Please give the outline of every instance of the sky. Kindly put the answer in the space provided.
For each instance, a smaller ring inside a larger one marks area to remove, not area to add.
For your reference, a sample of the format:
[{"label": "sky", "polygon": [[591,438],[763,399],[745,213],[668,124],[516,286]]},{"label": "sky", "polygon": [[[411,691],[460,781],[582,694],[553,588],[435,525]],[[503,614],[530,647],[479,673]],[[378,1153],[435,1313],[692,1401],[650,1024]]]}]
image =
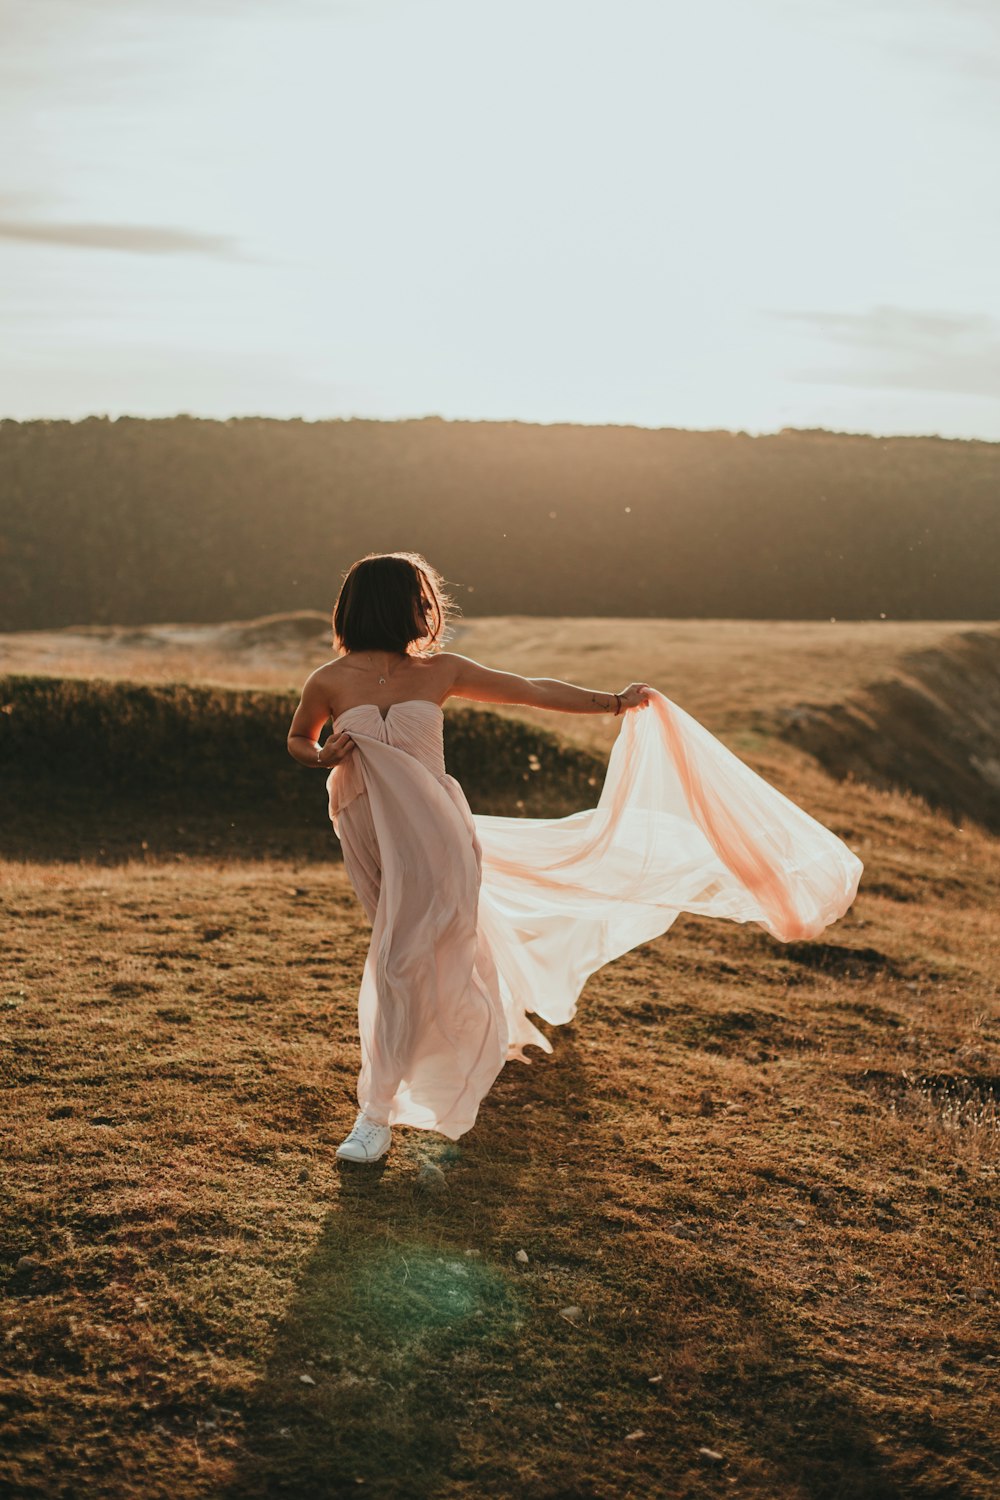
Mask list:
[{"label": "sky", "polygon": [[482,419],[774,431],[786,426],[1000,440],[1000,4],[995,0],[388,0],[0,0],[0,338],[0,417],[75,418],[91,414]]}]

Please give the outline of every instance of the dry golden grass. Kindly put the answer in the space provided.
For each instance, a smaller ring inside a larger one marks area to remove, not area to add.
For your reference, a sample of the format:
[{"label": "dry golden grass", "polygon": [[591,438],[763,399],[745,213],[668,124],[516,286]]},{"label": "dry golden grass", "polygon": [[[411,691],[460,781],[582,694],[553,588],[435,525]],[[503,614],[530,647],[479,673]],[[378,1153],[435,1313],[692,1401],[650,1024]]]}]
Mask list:
[{"label": "dry golden grass", "polygon": [[[996,841],[974,827],[956,828],[914,799],[831,781],[791,747],[761,744],[752,763],[850,842],[867,864],[857,905],[822,943],[780,946],[755,929],[689,919],[591,978],[571,1026],[547,1029],[556,1052],[505,1068],[471,1132],[458,1143],[404,1129],[377,1169],[338,1168],[333,1153],[356,1112],[356,993],[369,932],[339,862],[238,861],[0,864],[5,927],[0,1008],[5,1110],[0,1491],[13,1496],[166,1497],[574,1497],[989,1497],[997,1492],[997,1119],[1000,860]],[[547,648],[532,670],[562,676]]]},{"label": "dry golden grass", "polygon": [[[636,680],[648,681],[714,730],[746,723],[808,698],[817,704],[836,701],[895,668],[902,653],[933,647],[976,627],[976,622],[843,622],[703,620],[568,619],[515,616],[459,620],[448,648],[493,667],[529,675],[555,676],[610,691]],[[331,657],[329,621],[317,611],[214,626],[164,625],[0,634],[0,673],[49,673],[151,682],[185,682],[286,690],[300,688],[308,673]],[[559,731],[578,744],[606,749],[614,739],[617,727],[591,716],[559,715],[521,708],[509,711]]]},{"label": "dry golden grass", "polygon": [[[489,665],[530,675],[551,675],[598,688],[616,689],[632,680],[648,682],[715,731],[745,729],[807,699],[816,704],[838,702],[872,680],[897,668],[901,654],[938,645],[975,627],[971,622],[843,622],[703,620],[543,620],[520,617],[464,621],[453,649]],[[618,727],[586,716],[561,716],[560,733],[586,747],[608,747]],[[552,715],[518,708],[515,712],[552,724]]]}]

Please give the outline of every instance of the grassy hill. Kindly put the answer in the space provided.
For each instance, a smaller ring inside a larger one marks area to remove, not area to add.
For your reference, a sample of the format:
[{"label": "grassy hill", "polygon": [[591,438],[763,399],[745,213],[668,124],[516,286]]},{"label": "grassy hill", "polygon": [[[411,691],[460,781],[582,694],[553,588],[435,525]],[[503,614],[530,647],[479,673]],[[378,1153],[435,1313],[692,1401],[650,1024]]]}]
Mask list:
[{"label": "grassy hill", "polygon": [[1000,443],[789,430],[754,438],[745,433],[439,421],[211,421],[182,417],[161,421],[0,422],[0,630],[178,620],[222,621],[303,608],[330,610],[343,570],[367,550],[420,549],[446,574],[467,614],[762,619],[996,619],[995,557],[1000,553]]},{"label": "grassy hill", "polygon": [[[102,858],[194,851],[329,858],[331,843],[321,776],[292,764],[284,740],[304,677],[330,655],[329,625],[319,613],[301,612],[219,625],[104,627],[0,636],[0,809],[4,813],[0,848],[34,856],[102,853]],[[462,621],[450,646],[487,664],[531,675],[556,676],[605,690],[643,679],[664,691],[765,772],[781,775],[802,749],[834,774],[919,794],[954,817],[1000,830],[1000,628],[957,622],[810,622],[578,620],[547,621],[507,617]],[[450,700],[445,713],[447,761],[478,812],[559,816],[596,802],[617,725],[612,716],[562,715],[519,707],[492,708]]]},{"label": "grassy hill", "polygon": [[[252,860],[206,843],[202,808],[227,792],[227,751],[237,747],[239,800],[281,780],[268,737],[285,730],[288,628],[249,622],[205,641],[201,672],[244,673],[243,683],[135,681],[137,653],[157,654],[150,637],[73,640],[66,652],[104,649],[124,676],[59,680],[51,638],[34,642],[35,672],[5,677],[0,727],[38,782],[7,807],[19,818],[44,781],[53,797],[48,846],[0,856],[0,1072],[6,1099],[0,1160],[0,1491],[15,1498],[84,1494],[96,1500],[257,1500],[361,1494],[391,1500],[509,1495],[534,1500],[747,1496],[754,1500],[993,1500],[1000,1475],[995,1419],[1000,1058],[1000,859],[996,837],[906,791],[830,775],[814,752],[786,738],[788,706],[805,705],[858,737],[864,707],[871,744],[889,732],[890,682],[931,697],[958,731],[995,671],[995,632],[915,626],[894,641],[857,626],[848,652],[812,627],[742,635],[726,622],[659,635],[616,625],[513,621],[497,637],[526,666],[585,682],[630,660],[663,667],[635,674],[666,688],[859,853],[866,866],[856,906],[821,942],[781,945],[756,928],[690,918],[591,977],[571,1025],[545,1028],[555,1052],[506,1067],[462,1141],[406,1130],[378,1169],[338,1168],[332,1153],[355,1117],[357,989],[370,931],[329,842]],[[518,791],[504,756],[546,727],[518,712],[468,709],[448,718],[500,795]],[[604,755],[613,724],[551,715],[549,789],[579,800],[588,760]],[[182,806],[193,756],[213,779],[186,847],[139,848],[160,793]],[[101,776],[128,814],[116,857],[63,857]],[[294,803],[274,804],[268,827],[287,828]],[[322,783],[288,761],[289,784]],[[161,649],[195,649],[174,632]]]},{"label": "grassy hill", "polygon": [[[34,858],[98,855],[103,859],[197,851],[332,858],[338,851],[329,822],[323,772],[300,767],[288,755],[285,741],[298,696],[260,690],[39,676],[0,677],[1,850]],[[531,816],[561,816],[597,801],[605,763],[541,728],[455,705],[445,712],[445,753],[448,766],[468,790],[478,811]]]}]

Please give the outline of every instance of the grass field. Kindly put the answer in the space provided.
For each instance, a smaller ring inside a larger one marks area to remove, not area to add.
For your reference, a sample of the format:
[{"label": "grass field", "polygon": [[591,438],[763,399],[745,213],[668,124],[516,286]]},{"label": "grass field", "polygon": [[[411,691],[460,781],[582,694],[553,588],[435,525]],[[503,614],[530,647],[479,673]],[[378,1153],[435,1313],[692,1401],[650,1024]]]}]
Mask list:
[{"label": "grass field", "polygon": [[[853,691],[896,669],[903,653],[940,646],[975,627],[977,622],[805,621],[546,619],[519,616],[459,619],[447,647],[489,666],[526,674],[558,677],[611,691],[633,680],[649,682],[717,732],[798,704],[804,695],[835,704]],[[329,619],[313,611],[221,626],[158,625],[142,628],[102,627],[0,635],[0,671],[122,678],[152,683],[183,682],[297,691],[310,671],[332,656]],[[615,737],[616,725],[600,716],[559,715],[519,707],[508,711],[550,728],[556,722],[567,739],[606,750]]]},{"label": "grass field", "polygon": [[[857,904],[819,943],[781,946],[758,930],[690,918],[592,977],[570,1026],[547,1028],[555,1053],[507,1066],[463,1140],[398,1129],[390,1157],[374,1170],[337,1166],[332,1153],[356,1113],[356,995],[369,932],[334,850],[312,860],[219,858],[193,844],[181,859],[2,861],[0,875],[5,927],[0,995],[4,1095],[0,1494],[22,1497],[502,1496],[573,1500],[577,1497],[992,1497],[1000,1484],[997,1221],[1000,1150],[1000,861],[997,840],[968,820],[960,827],[913,797],[828,778],[807,755],[745,725],[780,693],[839,696],[892,667],[888,637],[857,639],[859,660],[828,650],[818,626],[782,627],[726,677],[732,626],[657,626],[674,662],[618,632],[619,657],[582,654],[525,621],[512,667],[598,685],[645,677],[721,732],[762,772],[847,840],[867,864]],[[546,714],[545,723],[600,751],[615,726]],[[901,647],[928,646],[952,627],[915,627]],[[207,657],[191,680],[218,680]]]}]

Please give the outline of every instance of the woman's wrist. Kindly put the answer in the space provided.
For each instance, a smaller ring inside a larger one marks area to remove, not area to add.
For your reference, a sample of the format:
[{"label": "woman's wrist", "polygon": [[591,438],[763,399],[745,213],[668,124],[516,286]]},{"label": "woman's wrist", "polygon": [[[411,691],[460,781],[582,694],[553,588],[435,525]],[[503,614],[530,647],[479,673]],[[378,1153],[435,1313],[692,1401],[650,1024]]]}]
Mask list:
[{"label": "woman's wrist", "polygon": [[621,696],[614,692],[607,693],[594,690],[590,695],[591,711],[603,714],[610,714],[615,717],[620,715],[623,708]]}]

